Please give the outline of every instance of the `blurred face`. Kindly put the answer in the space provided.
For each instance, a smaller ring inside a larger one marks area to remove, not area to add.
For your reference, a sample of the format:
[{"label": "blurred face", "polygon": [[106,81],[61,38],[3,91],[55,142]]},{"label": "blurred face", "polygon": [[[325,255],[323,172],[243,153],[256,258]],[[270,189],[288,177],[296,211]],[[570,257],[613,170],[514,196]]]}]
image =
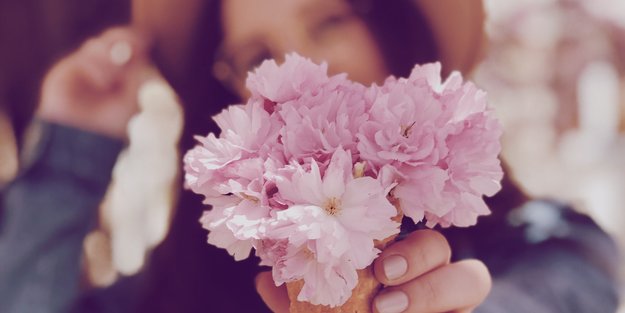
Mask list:
[{"label": "blurred face", "polygon": [[229,81],[241,95],[245,95],[244,82],[247,72],[266,59],[273,58],[281,61],[286,53],[296,52],[317,62],[327,61],[331,74],[346,72],[351,79],[366,84],[382,81],[388,74],[378,47],[363,21],[355,15],[349,4],[342,0],[225,0],[223,4],[224,42],[221,54],[229,65],[230,71]]}]

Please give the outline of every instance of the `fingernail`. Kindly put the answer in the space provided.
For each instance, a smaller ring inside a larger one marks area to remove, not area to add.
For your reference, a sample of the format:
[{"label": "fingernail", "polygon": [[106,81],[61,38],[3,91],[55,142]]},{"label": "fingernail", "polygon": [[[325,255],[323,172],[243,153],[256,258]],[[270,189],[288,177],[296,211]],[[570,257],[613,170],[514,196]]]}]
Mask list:
[{"label": "fingernail", "polygon": [[393,255],[388,257],[383,260],[383,268],[386,278],[390,280],[394,280],[401,277],[406,273],[408,265],[407,260],[403,257],[399,255]]},{"label": "fingernail", "polygon": [[406,294],[400,291],[390,291],[392,292],[385,293],[379,296],[375,299],[375,304],[376,308],[379,313],[399,313],[405,311],[408,307],[409,302],[408,298]]}]

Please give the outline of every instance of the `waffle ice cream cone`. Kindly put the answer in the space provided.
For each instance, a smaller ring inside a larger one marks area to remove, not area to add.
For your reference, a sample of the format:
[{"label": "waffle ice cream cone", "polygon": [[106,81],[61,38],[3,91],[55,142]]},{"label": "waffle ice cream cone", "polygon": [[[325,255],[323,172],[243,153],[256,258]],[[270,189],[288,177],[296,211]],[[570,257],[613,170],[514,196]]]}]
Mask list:
[{"label": "waffle ice cream cone", "polygon": [[290,313],[372,313],[371,306],[372,301],[377,292],[381,288],[381,284],[374,278],[372,265],[368,267],[358,271],[358,283],[351,296],[346,303],[341,306],[333,308],[326,306],[316,305],[306,302],[301,302],[297,301],[297,296],[302,288],[304,283],[300,280],[295,282],[287,283],[288,294],[291,301],[290,308]]}]

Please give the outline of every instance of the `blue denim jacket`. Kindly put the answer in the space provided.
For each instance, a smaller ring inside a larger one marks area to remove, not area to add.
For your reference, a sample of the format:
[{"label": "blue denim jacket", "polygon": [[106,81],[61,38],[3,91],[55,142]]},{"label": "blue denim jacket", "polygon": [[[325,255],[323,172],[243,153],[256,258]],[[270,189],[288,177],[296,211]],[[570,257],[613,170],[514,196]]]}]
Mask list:
[{"label": "blue denim jacket", "polygon": [[0,312],[42,313],[47,312],[68,312],[74,300],[79,297],[80,267],[83,240],[97,219],[98,205],[107,187],[116,158],[123,146],[120,142],[100,136],[53,124],[40,123],[38,131],[41,136],[29,159],[27,167],[2,193],[3,216],[0,227]]}]

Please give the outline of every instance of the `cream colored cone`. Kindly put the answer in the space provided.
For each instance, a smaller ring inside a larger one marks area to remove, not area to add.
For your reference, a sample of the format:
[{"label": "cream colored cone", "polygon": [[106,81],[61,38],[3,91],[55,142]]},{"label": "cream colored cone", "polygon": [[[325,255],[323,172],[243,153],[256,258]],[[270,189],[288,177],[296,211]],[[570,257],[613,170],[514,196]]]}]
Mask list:
[{"label": "cream colored cone", "polygon": [[333,308],[326,306],[316,305],[306,302],[301,302],[297,301],[297,296],[304,285],[302,280],[286,284],[290,301],[290,313],[372,313],[371,306],[373,298],[381,287],[381,284],[374,278],[372,266],[358,271],[358,283],[351,296],[346,303],[341,306]]}]

